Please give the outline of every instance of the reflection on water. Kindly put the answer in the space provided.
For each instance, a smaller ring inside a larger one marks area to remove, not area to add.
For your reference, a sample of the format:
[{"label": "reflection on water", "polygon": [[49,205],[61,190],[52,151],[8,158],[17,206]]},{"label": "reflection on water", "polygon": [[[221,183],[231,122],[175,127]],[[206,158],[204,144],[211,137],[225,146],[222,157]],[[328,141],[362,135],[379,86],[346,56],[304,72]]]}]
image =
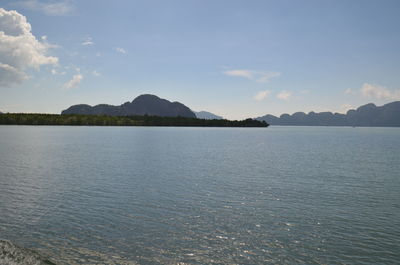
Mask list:
[{"label": "reflection on water", "polygon": [[0,126],[0,237],[35,250],[61,264],[164,264],[180,262],[184,264],[250,264],[283,263],[328,264],[336,263],[395,264],[400,260],[399,248],[400,200],[398,193],[400,186],[400,130],[393,128],[307,128],[303,127],[239,128],[161,128]]}]

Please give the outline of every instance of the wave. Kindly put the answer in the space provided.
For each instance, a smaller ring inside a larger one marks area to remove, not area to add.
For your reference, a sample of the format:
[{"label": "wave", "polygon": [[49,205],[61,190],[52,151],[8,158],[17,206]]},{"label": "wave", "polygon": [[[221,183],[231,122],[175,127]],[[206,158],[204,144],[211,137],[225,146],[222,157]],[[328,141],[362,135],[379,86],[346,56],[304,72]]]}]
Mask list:
[{"label": "wave", "polygon": [[38,253],[32,250],[21,247],[16,245],[9,241],[5,240],[0,240],[0,264],[3,265],[56,265],[55,263],[46,258],[42,256]]}]

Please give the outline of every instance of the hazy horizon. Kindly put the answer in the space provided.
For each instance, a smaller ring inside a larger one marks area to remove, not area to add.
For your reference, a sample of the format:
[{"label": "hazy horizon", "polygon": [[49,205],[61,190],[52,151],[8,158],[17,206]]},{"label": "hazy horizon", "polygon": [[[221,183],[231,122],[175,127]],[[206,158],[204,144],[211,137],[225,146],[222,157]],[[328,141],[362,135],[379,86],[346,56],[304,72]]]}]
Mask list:
[{"label": "hazy horizon", "polygon": [[398,1],[181,1],[97,1],[5,0],[0,5],[0,112],[58,113],[72,105],[81,104],[97,105],[102,103],[119,105],[142,94],[153,94],[171,101],[179,101],[195,111],[206,111],[231,119],[240,119],[270,114],[278,116],[284,113],[329,111],[342,113],[368,103],[380,106],[400,99],[400,52],[399,18],[400,5]]}]

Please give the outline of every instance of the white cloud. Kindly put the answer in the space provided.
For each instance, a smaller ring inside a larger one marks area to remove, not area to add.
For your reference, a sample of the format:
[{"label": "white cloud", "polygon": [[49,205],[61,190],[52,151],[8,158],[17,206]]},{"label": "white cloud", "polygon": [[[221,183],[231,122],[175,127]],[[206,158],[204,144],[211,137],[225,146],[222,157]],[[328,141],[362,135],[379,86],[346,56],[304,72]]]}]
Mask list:
[{"label": "white cloud", "polygon": [[68,14],[72,11],[73,11],[73,7],[70,1],[45,1],[47,2],[36,0],[27,0],[23,1],[19,1],[14,4],[15,5],[23,8],[26,9],[34,11],[38,11],[50,16],[60,16]]},{"label": "white cloud", "polygon": [[360,95],[363,97],[367,98],[371,98],[383,100],[400,100],[400,91],[399,89],[395,90],[391,90],[386,87],[380,85],[367,83],[364,83],[360,89],[356,90],[349,88],[344,91],[345,94],[350,95]]},{"label": "white cloud", "polygon": [[346,113],[348,110],[353,109],[355,108],[350,104],[344,104],[340,106],[339,114],[340,113]]},{"label": "white cloud", "polygon": [[86,46],[94,45],[94,43],[91,37],[86,37],[88,38],[85,38],[83,42],[82,41],[81,45]]},{"label": "white cloud", "polygon": [[286,91],[280,91],[282,92],[278,93],[277,98],[280,99],[285,100],[289,100],[292,95],[292,92]]},{"label": "white cloud", "polygon": [[19,70],[18,69],[7,64],[0,63],[0,87],[10,87],[18,84],[22,82],[23,81],[28,79],[28,75],[24,72]]},{"label": "white cloud", "polygon": [[92,74],[97,77],[102,75],[97,71],[95,70],[91,72],[93,73]]},{"label": "white cloud", "polygon": [[258,76],[259,76],[257,80],[255,81],[263,83],[268,82],[269,82],[271,78],[280,76],[282,74],[278,72],[269,72],[261,73],[263,72],[258,72]]},{"label": "white cloud", "polygon": [[262,83],[264,83],[269,82],[271,78],[280,76],[282,74],[278,72],[267,72],[248,70],[242,69],[239,69],[235,70],[231,70],[225,71],[222,73],[229,76],[242,77]]},{"label": "white cloud", "polygon": [[267,90],[263,91],[259,91],[254,97],[255,100],[260,101],[264,99],[270,95],[271,93],[271,91]]},{"label": "white cloud", "polygon": [[8,11],[0,7],[0,61],[1,65],[0,76],[0,86],[5,87],[10,87],[19,84],[29,78],[25,71],[30,68],[38,69],[42,65],[51,64],[56,65],[58,62],[58,58],[46,55],[47,51],[52,46],[45,42],[40,42],[31,32],[31,25],[27,22],[26,17],[20,14],[16,11]]},{"label": "white cloud", "polygon": [[117,52],[125,54],[126,52],[126,50],[125,49],[120,47],[116,47],[115,49]]},{"label": "white cloud", "polygon": [[67,73],[64,71],[61,72],[55,69],[51,69],[51,71],[50,72],[54,75],[64,75]]},{"label": "white cloud", "polygon": [[354,95],[357,93],[350,88],[346,89],[344,92],[344,94],[349,95]]},{"label": "white cloud", "polygon": [[253,79],[253,72],[248,70],[231,70],[227,71],[222,72],[226,75],[231,76],[244,77],[248,79]]},{"label": "white cloud", "polygon": [[70,89],[78,87],[83,78],[84,77],[80,74],[77,74],[73,76],[71,80],[67,82],[64,86],[65,89]]},{"label": "white cloud", "polygon": [[387,88],[383,86],[373,84],[365,83],[364,83],[360,90],[360,91],[362,95],[363,96],[367,98],[386,99],[393,100],[399,100],[400,98],[400,90],[396,90],[392,91]]}]

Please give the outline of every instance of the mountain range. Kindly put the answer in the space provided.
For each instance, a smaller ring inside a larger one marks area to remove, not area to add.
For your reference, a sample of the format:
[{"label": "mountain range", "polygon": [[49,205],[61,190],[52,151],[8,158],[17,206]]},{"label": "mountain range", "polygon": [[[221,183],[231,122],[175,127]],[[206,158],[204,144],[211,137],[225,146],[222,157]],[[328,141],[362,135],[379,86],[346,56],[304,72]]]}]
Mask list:
[{"label": "mountain range", "polygon": [[307,114],[303,112],[297,112],[291,115],[287,114],[283,114],[279,117],[274,116],[269,114],[255,119],[265,121],[271,125],[321,126],[349,126],[394,127],[400,127],[400,101],[394,101],[396,102],[389,103],[382,106],[377,106],[371,103],[361,106],[355,110],[350,110],[345,114],[326,112],[314,113],[316,112],[310,112]]},{"label": "mountain range", "polygon": [[178,102],[171,102],[165,99],[162,99],[154,95],[146,94],[137,97],[131,102],[127,102],[119,106],[105,104],[101,104],[94,106],[83,104],[74,105],[65,110],[63,110],[61,114],[72,114],[95,115],[125,116],[145,115],[146,114],[152,116],[177,117],[177,116],[212,120],[213,119],[223,119],[222,117],[206,111],[195,112],[183,104]]},{"label": "mountain range", "polygon": [[[380,106],[371,103],[358,107],[360,108],[349,110],[346,114],[327,112],[321,112],[317,113],[312,111],[307,114],[303,112],[297,112],[293,114],[283,114],[278,117],[269,114],[254,119],[264,121],[271,125],[315,126],[345,126],[400,127],[400,101],[396,101]],[[137,97],[131,102],[127,102],[118,106],[103,104],[92,106],[84,104],[74,105],[65,110],[64,109],[61,114],[107,115],[112,116],[128,116],[143,115],[167,117],[184,117],[204,119],[223,119],[222,117],[206,111],[193,112],[190,108],[179,102],[171,102],[165,99],[160,98],[154,95],[146,94]]]},{"label": "mountain range", "polygon": [[84,104],[74,105],[65,110],[62,111],[61,114],[73,114],[96,115],[124,116],[147,115],[154,116],[175,117],[179,116],[184,117],[196,118],[195,113],[191,109],[179,102],[171,102],[165,99],[162,99],[154,95],[145,94],[137,97],[131,102],[127,102],[121,105],[117,106],[105,104],[100,104],[92,107],[92,106]]}]

